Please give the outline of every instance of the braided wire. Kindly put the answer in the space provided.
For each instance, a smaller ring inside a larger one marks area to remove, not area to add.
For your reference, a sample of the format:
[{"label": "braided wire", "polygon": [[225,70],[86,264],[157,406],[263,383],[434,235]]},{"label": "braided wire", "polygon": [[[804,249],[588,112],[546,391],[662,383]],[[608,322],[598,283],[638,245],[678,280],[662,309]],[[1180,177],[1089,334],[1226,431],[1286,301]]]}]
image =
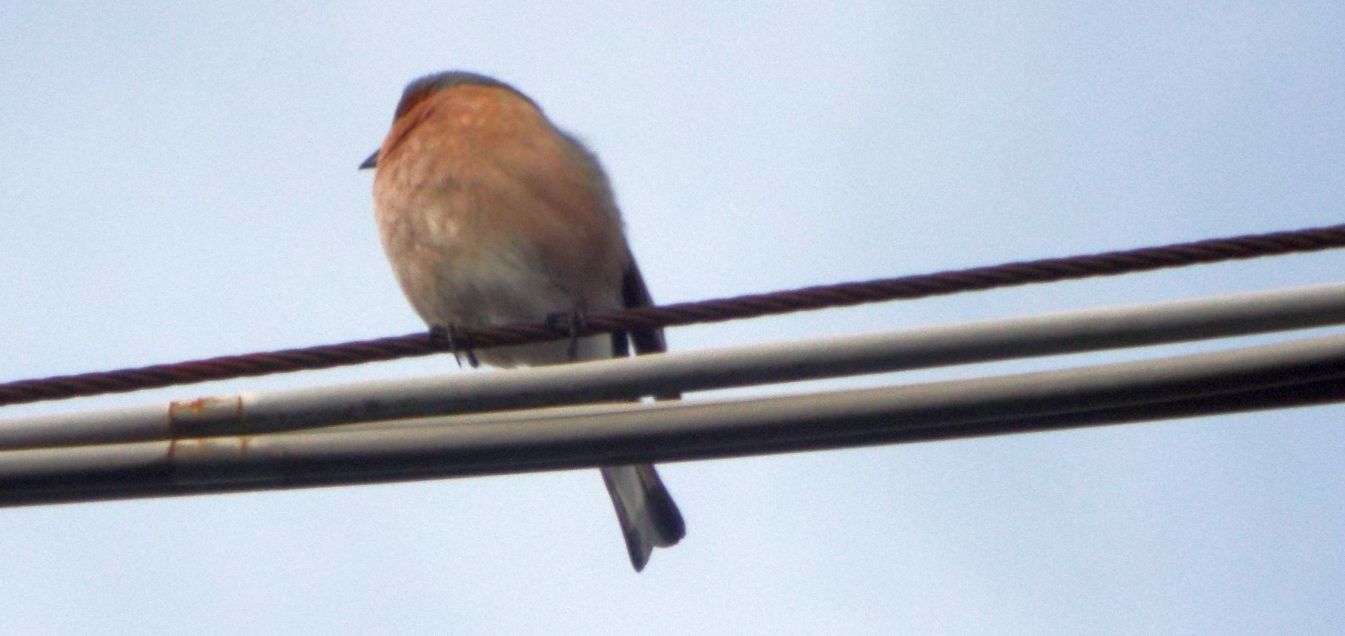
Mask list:
[{"label": "braided wire", "polygon": [[[969,269],[829,285],[586,315],[576,333],[548,324],[522,323],[480,328],[454,327],[454,338],[475,348],[531,343],[622,330],[690,325],[902,299],[911,299],[998,288],[1122,274],[1345,247],[1345,224],[1292,231],[1214,239],[1162,246],[995,265]],[[304,370],[313,370],[449,351],[448,343],[442,337],[423,332],[401,336],[212,358],[143,367],[17,381],[0,384],[0,406]]]}]

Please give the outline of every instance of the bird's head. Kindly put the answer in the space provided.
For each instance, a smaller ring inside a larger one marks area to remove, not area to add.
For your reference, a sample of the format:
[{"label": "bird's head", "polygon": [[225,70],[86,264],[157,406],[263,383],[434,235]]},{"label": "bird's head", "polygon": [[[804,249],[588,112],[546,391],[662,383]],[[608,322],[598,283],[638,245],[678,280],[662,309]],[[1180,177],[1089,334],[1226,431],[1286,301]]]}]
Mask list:
[{"label": "bird's head", "polygon": [[[461,86],[479,86],[504,89],[537,106],[532,100],[508,84],[487,76],[467,71],[447,71],[425,76],[412,81],[406,86],[396,108],[393,119],[394,126],[405,115],[413,110],[415,106],[440,93]],[[359,165],[359,170],[377,168],[381,149],[375,151]]]}]

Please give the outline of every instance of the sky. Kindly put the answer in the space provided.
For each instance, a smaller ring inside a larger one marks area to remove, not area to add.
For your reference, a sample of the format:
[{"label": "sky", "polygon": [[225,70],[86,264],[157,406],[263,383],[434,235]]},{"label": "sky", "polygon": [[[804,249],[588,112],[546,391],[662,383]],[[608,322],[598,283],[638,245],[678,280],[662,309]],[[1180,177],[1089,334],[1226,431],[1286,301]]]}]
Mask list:
[{"label": "sky", "polygon": [[[0,16],[0,382],[401,334],[421,329],[382,256],[371,211],[371,174],[354,169],[382,141],[403,85],[417,76],[452,68],[491,74],[520,88],[601,156],[616,190],[630,241],[657,302],[673,302],[1339,223],[1345,199],[1345,5],[1331,2],[981,3],[599,3],[318,2],[144,3],[4,2]],[[663,465],[661,472],[687,519],[688,537],[634,574],[596,470],[381,485],[0,509],[0,632],[33,634],[314,633],[1281,633],[1332,632],[1345,618],[1344,408],[1331,406],[1071,431]],[[689,351],[1336,282],[1345,256],[1329,252],[670,330],[670,347]],[[0,417],[78,411],[232,393],[461,372],[448,356],[0,409]],[[1285,335],[689,395],[689,399],[906,383],[1170,355],[1302,337]]]}]

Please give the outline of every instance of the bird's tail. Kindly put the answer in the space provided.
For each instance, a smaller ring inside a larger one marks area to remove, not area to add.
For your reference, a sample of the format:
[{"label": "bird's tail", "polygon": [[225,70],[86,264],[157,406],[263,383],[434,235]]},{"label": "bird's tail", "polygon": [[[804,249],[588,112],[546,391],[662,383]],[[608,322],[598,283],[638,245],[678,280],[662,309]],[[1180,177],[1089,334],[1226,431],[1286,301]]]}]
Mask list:
[{"label": "bird's tail", "polygon": [[637,572],[643,569],[654,547],[667,547],[676,544],[685,534],[685,525],[679,510],[651,464],[608,466],[601,469],[605,484],[611,497],[624,535],[632,565]]}]

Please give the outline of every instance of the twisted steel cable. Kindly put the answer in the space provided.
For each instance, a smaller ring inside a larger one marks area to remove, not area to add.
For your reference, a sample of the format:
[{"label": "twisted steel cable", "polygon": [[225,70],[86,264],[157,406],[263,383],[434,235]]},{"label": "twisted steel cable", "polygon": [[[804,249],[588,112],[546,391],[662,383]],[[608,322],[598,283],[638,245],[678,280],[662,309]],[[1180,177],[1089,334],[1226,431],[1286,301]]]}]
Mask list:
[{"label": "twisted steel cable", "polygon": [[[1138,249],[1011,263],[961,270],[846,283],[586,315],[572,335],[568,327],[534,323],[520,323],[484,328],[454,328],[453,340],[474,349],[551,340],[638,328],[679,326],[893,300],[919,298],[988,289],[1139,272],[1201,264],[1323,250],[1345,247],[1345,224],[1292,231],[1214,239]],[[0,406],[295,371],[319,369],[450,351],[449,341],[438,334],[421,332],[401,336],[214,358],[135,368],[24,380],[0,384]]]}]

